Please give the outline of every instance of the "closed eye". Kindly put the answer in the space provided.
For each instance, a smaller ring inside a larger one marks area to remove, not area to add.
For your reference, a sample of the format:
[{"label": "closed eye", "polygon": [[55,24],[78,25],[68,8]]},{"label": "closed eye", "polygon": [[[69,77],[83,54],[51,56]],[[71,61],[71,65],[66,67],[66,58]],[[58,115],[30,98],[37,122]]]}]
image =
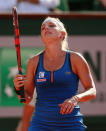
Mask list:
[{"label": "closed eye", "polygon": [[54,24],[50,24],[49,27],[55,27],[55,25]]},{"label": "closed eye", "polygon": [[[50,28],[55,27],[57,26],[55,24],[50,22],[49,24],[48,22],[48,27],[52,27]],[[46,25],[43,25],[41,28],[41,30],[44,30]]]}]

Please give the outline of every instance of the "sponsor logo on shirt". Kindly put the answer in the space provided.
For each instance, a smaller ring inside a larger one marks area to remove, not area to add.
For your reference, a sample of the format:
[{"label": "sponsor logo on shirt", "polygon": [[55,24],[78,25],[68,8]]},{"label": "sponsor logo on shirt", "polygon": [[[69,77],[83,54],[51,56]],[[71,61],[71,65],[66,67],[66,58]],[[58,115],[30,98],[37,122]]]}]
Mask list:
[{"label": "sponsor logo on shirt", "polygon": [[37,82],[45,82],[47,80],[45,79],[37,79]]},{"label": "sponsor logo on shirt", "polygon": [[39,72],[39,79],[37,79],[37,82],[45,82],[47,80],[44,78],[45,72]]},{"label": "sponsor logo on shirt", "polygon": [[39,78],[44,78],[44,76],[45,72],[39,72]]}]

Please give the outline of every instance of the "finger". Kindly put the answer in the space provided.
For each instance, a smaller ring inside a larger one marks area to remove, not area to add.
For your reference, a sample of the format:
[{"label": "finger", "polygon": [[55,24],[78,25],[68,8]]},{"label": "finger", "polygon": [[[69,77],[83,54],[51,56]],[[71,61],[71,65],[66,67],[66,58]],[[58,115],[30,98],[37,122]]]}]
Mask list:
[{"label": "finger", "polygon": [[18,85],[16,88],[15,86],[16,90],[20,90],[21,87],[25,85],[23,84]]},{"label": "finger", "polygon": [[60,110],[60,114],[62,114],[63,103],[59,105],[61,106],[59,107],[61,107]]},{"label": "finger", "polygon": [[15,88],[19,90],[19,88],[23,86],[24,84],[24,82],[22,81],[18,81],[20,82],[17,82],[13,85],[15,85]]},{"label": "finger", "polygon": [[74,106],[75,105],[73,105],[70,110],[69,113],[70,115],[72,111],[73,111],[74,107]]},{"label": "finger", "polygon": [[64,102],[60,104],[59,105],[58,103],[59,107],[64,106],[62,105],[66,103]]},{"label": "finger", "polygon": [[62,113],[62,110],[64,106],[64,103],[61,104],[60,113]]},{"label": "finger", "polygon": [[24,85],[24,81],[22,79],[21,81],[17,81],[18,84],[22,84],[23,83]]},{"label": "finger", "polygon": [[14,85],[17,86],[22,83],[24,83],[24,81],[22,80],[16,80],[15,82],[14,80]]},{"label": "finger", "polygon": [[26,77],[25,79],[22,75],[21,77],[18,77],[13,80],[14,84],[15,83],[19,81],[26,81]]},{"label": "finger", "polygon": [[65,112],[65,114],[68,114],[71,108],[71,104],[68,104],[67,108]]},{"label": "finger", "polygon": [[25,84],[23,83],[17,83],[15,87],[15,88],[19,88],[23,85]]},{"label": "finger", "polygon": [[67,103],[63,103],[62,108],[61,106],[61,111],[60,111],[62,115],[64,114],[68,106],[68,104]]},{"label": "finger", "polygon": [[21,83],[20,86],[20,88],[25,84]]},{"label": "finger", "polygon": [[21,77],[24,75],[18,74],[17,75],[16,74],[14,78]]},{"label": "finger", "polygon": [[24,80],[24,77],[22,76],[18,77],[17,76],[17,80],[21,80],[20,81]]},{"label": "finger", "polygon": [[16,82],[19,81],[24,80],[24,77],[20,76],[20,77],[13,78],[15,79],[12,81]]}]

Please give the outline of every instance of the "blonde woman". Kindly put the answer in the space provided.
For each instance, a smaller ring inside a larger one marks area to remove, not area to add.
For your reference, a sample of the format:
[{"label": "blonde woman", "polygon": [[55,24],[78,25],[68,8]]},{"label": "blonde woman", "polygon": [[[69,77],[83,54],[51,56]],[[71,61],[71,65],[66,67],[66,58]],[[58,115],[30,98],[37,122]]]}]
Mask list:
[{"label": "blonde woman", "polygon": [[[19,90],[22,85],[26,86],[25,87],[25,91],[27,103],[29,102],[33,95],[34,89],[36,87],[37,96],[36,105],[36,110],[33,117],[29,127],[28,131],[83,131],[87,128],[86,127],[83,123],[83,117],[81,113],[80,112],[80,108],[78,104],[80,102],[85,102],[92,99],[96,96],[96,91],[89,67],[86,61],[81,54],[71,51],[68,50],[67,35],[66,28],[65,30],[63,23],[58,19],[49,17],[44,20],[44,21],[41,26],[41,37],[43,42],[45,46],[45,50],[41,53],[40,54],[33,57],[29,60],[27,67],[27,77],[26,81],[24,81],[24,77],[21,75],[16,75],[14,79],[14,83],[16,90]],[[82,83],[85,90],[82,93],[78,94],[78,83],[80,79]]]}]

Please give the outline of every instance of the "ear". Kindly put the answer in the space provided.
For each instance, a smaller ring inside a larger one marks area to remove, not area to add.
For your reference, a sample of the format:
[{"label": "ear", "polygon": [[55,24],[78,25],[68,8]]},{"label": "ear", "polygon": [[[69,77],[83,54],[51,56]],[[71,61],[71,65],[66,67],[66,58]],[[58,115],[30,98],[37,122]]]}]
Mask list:
[{"label": "ear", "polygon": [[62,31],[61,34],[62,39],[63,41],[66,35],[66,32],[64,31]]}]

